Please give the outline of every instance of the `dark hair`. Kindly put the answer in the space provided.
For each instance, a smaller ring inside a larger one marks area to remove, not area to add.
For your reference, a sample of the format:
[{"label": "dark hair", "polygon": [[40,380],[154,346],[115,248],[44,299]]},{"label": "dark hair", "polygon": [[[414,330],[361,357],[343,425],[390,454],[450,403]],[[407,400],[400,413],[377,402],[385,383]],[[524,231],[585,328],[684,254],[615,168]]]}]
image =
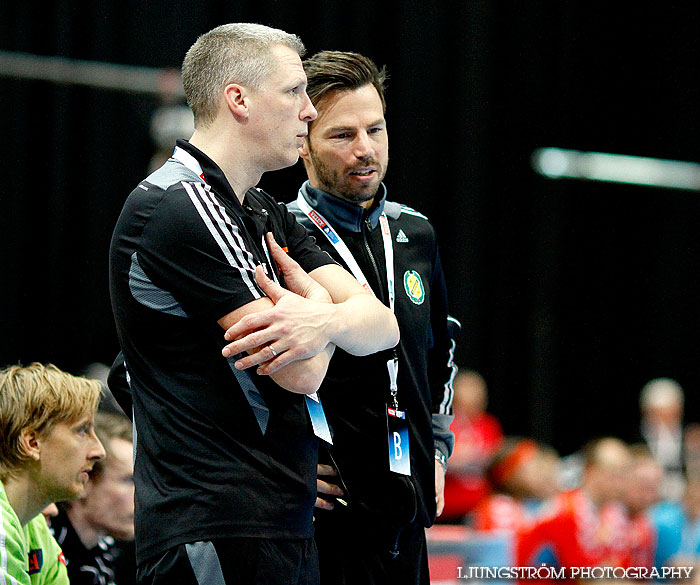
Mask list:
[{"label": "dark hair", "polygon": [[386,106],[384,94],[388,77],[385,66],[380,71],[372,60],[362,55],[352,52],[330,51],[323,51],[302,62],[308,79],[307,93],[315,107],[329,92],[341,90],[353,90],[369,84],[373,85],[378,92],[384,113],[386,110]]}]

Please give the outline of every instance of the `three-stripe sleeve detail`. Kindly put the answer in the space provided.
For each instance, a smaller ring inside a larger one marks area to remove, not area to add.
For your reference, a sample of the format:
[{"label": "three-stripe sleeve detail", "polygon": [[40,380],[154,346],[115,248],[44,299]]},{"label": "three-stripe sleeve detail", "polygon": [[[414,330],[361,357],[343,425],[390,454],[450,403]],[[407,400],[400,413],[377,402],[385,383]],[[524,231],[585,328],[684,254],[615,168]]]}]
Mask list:
[{"label": "three-stripe sleeve detail", "polygon": [[252,254],[246,247],[239,228],[228,215],[225,209],[212,193],[200,183],[181,182],[194,206],[230,265],[238,270],[242,279],[255,299],[263,296],[254,282],[253,277],[256,265]]},{"label": "three-stripe sleeve detail", "polygon": [[[450,370],[450,375],[444,386],[444,393],[443,400],[440,405],[439,414],[451,414],[454,391],[453,385],[454,379],[457,373],[458,369],[454,361],[454,354],[456,346],[456,342],[454,338],[450,339],[450,346],[448,354],[448,359],[447,366]],[[454,318],[448,317],[448,320]]]}]

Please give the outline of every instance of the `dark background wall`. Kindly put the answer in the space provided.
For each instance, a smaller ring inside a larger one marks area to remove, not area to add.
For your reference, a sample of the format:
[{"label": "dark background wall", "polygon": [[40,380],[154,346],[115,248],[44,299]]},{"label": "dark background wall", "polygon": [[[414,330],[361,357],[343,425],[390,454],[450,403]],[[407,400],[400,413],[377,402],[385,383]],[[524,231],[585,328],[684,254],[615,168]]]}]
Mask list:
[{"label": "dark background wall", "polygon": [[[630,436],[637,423],[637,394],[644,381],[662,375],[677,378],[687,391],[687,419],[698,420],[698,282],[700,197],[695,193],[627,186],[547,180],[533,173],[528,159],[536,146],[551,146],[699,161],[700,7],[697,3],[629,4],[583,2],[510,2],[411,0],[376,3],[289,0],[162,2],[55,0],[49,3],[0,2],[0,49],[152,67],[179,67],[184,53],[198,35],[223,22],[254,21],[299,33],[311,54],[322,49],[354,50],[367,54],[389,69],[388,117],[391,143],[390,196],[424,211],[438,228],[453,312],[465,327],[456,358],[461,365],[482,371],[490,384],[491,406],[509,432],[527,434],[549,442],[566,454],[597,433]],[[107,252],[111,230],[126,196],[145,172],[154,148],[148,133],[157,98],[0,77],[0,159],[2,164],[0,363],[50,361],[73,372],[94,361],[110,362],[117,349],[107,291]],[[265,176],[261,185],[283,200],[290,200],[304,175],[301,166]]]}]

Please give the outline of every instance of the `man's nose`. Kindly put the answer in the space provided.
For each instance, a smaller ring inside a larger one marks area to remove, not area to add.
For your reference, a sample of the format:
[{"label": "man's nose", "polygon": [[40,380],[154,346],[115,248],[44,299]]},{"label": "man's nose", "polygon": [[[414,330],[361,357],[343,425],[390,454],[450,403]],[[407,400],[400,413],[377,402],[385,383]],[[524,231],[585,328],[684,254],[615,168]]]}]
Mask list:
[{"label": "man's nose", "polygon": [[305,122],[309,123],[316,119],[318,114],[309,97],[305,91],[304,93],[306,103],[300,114],[300,119]]},{"label": "man's nose", "polygon": [[360,132],[357,136],[354,147],[354,155],[359,159],[365,159],[370,158],[374,156],[375,152],[374,148],[368,135],[364,132]]},{"label": "man's nose", "polygon": [[93,430],[93,444],[92,448],[90,452],[89,459],[94,460],[103,460],[106,456],[106,452],[99,438],[95,435]]}]

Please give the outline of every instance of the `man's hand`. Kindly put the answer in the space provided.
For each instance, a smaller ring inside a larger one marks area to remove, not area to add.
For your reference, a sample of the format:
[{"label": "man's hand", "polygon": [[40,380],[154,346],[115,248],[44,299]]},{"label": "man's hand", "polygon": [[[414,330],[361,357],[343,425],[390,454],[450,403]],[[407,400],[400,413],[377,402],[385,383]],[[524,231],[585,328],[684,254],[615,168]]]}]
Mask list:
[{"label": "man's hand", "polygon": [[312,357],[324,350],[329,343],[329,338],[325,328],[331,319],[333,308],[332,304],[309,300],[283,288],[268,278],[264,273],[261,266],[256,267],[256,280],[268,297],[275,304],[272,308],[248,314],[242,318],[225,332],[225,340],[236,340],[224,347],[222,352],[225,357],[248,351],[255,352],[236,361],[235,365],[239,370],[262,364],[257,373],[268,375],[273,373],[292,362]]},{"label": "man's hand", "polygon": [[329,343],[328,335],[323,328],[331,321],[332,299],[328,291],[309,276],[276,242],[272,234],[268,232],[267,239],[269,248],[284,277],[289,290],[282,288],[265,275],[261,265],[256,268],[256,281],[275,306],[269,309],[246,315],[226,331],[225,340],[236,340],[224,347],[222,353],[226,358],[244,351],[251,354],[235,362],[238,369],[244,369],[258,365],[258,374],[269,375],[294,361],[310,358],[323,351]]},{"label": "man's hand", "polygon": [[[336,264],[321,266],[308,275],[269,238],[270,249],[284,274],[288,286],[301,294],[284,289],[269,279],[259,265],[256,269],[256,280],[267,297],[250,302],[218,321],[226,331],[225,340],[232,341],[221,350],[224,358],[244,352],[251,353],[236,362],[236,368],[243,369],[259,365],[258,374],[270,375],[294,362],[313,358],[323,351],[330,358],[336,345],[353,355],[366,355],[395,346],[399,339],[398,324],[392,311],[364,289],[351,274]],[[322,379],[327,364],[316,371]],[[328,292],[332,302],[329,302],[324,290]]]},{"label": "man's hand", "polygon": [[444,508],[444,499],[445,477],[445,470],[441,463],[435,460],[435,483],[436,505],[436,517],[441,516]]},{"label": "man's hand", "polygon": [[[320,479],[322,477],[326,477],[330,478],[338,476],[337,470],[330,465],[318,464],[317,469],[317,493],[332,496],[336,498],[341,498],[345,497],[345,493],[340,486],[334,483]],[[335,506],[333,502],[318,496],[315,505],[316,508],[327,510],[333,510]]]},{"label": "man's hand", "polygon": [[277,243],[272,233],[268,232],[266,235],[268,246],[274,259],[282,273],[287,289],[305,298],[322,302],[332,303],[331,297],[327,290],[307,274],[296,261],[291,258]]}]

